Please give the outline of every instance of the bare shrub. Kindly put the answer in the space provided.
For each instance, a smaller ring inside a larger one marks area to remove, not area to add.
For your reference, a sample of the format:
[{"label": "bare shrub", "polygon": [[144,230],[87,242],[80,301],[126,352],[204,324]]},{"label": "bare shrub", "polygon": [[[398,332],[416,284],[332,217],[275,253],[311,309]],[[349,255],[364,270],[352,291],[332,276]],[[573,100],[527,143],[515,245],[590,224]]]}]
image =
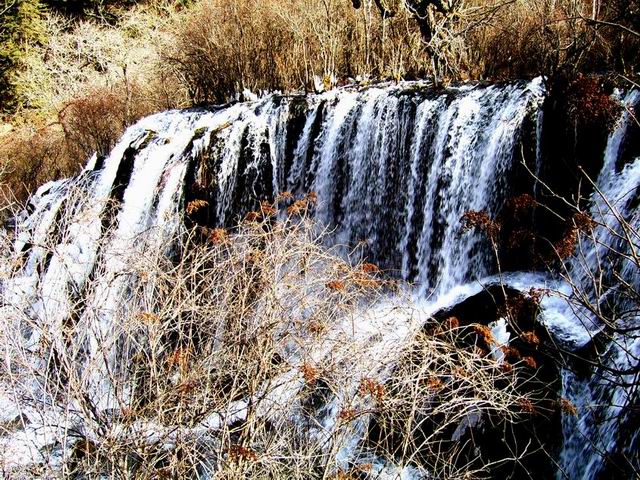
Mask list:
[{"label": "bare shrub", "polygon": [[[85,96],[94,89],[117,91],[128,102],[139,93],[136,103],[149,105],[147,109],[171,108],[183,98],[182,91],[173,81],[162,76],[158,64],[159,60],[157,47],[167,33],[163,27],[170,13],[142,5],[131,9],[120,12],[116,26],[96,21],[78,21],[53,13],[48,13],[45,18],[46,30],[46,40],[40,48],[30,49],[22,75],[32,86],[26,93],[29,104],[39,107],[42,112],[53,115],[68,101]],[[163,89],[173,87],[172,100],[168,106]]]},{"label": "bare shrub", "polygon": [[81,159],[69,155],[67,149],[63,132],[54,126],[46,126],[36,129],[24,126],[15,129],[0,138],[0,144],[1,188],[8,193],[2,196],[7,197],[9,192],[13,198],[23,201],[40,185],[50,180],[72,175],[86,159],[83,155]]},{"label": "bare shrub", "polygon": [[[498,413],[508,422],[531,415],[522,405],[535,409],[536,399],[511,388],[510,378],[494,360],[455,347],[457,324],[434,337],[419,332],[428,317],[409,306],[401,294],[396,303],[380,296],[391,290],[398,296],[397,285],[383,278],[373,264],[351,265],[322,246],[321,238],[303,211],[283,219],[266,213],[245,221],[232,231],[185,232],[178,238],[164,238],[160,230],[150,229],[114,257],[124,264],[114,278],[108,261],[100,263],[76,300],[64,304],[69,310],[58,325],[56,313],[42,317],[6,297],[2,308],[8,319],[1,338],[4,351],[0,382],[0,397],[18,400],[16,418],[0,426],[4,474],[136,478],[212,476],[216,478],[329,478],[346,474],[349,467],[339,460],[346,445],[364,441],[362,430],[374,416],[387,420],[393,431],[368,448],[366,443],[349,453],[354,464],[375,474],[371,459],[374,453],[392,464],[430,469],[437,474],[474,474],[491,466],[478,462],[466,469],[454,469],[439,452],[442,439],[437,435],[416,442],[415,434],[428,419],[444,418],[440,428],[454,428],[472,411],[484,416]],[[59,228],[86,214],[79,205],[62,211],[56,235],[62,243],[73,229]],[[106,302],[104,286],[125,282],[127,294]],[[45,259],[56,262],[56,244],[39,245]],[[19,270],[19,259],[5,255],[3,262]],[[465,376],[463,381],[449,381],[453,371]],[[28,339],[18,334],[16,329],[27,329]],[[105,256],[114,247],[102,243]],[[42,438],[51,438],[51,447],[42,444]],[[433,410],[434,395],[441,405]]]},{"label": "bare shrub", "polygon": [[195,101],[223,100],[246,88],[253,89],[283,88],[288,78],[283,78],[283,74],[289,76],[296,75],[289,64],[291,59],[286,55],[286,44],[293,43],[292,32],[287,32],[282,21],[272,12],[262,7],[261,2],[205,2],[194,12],[190,12],[184,16],[177,30],[177,43],[176,58],[169,57],[188,85],[191,98]]},{"label": "bare shrub", "polygon": [[119,13],[117,27],[94,21],[74,21],[50,12],[43,20],[46,33],[40,46],[29,46],[18,79],[20,84],[29,86],[23,89],[25,108],[10,120],[13,125],[10,132],[2,135],[0,147],[0,163],[3,168],[3,180],[22,201],[44,182],[72,175],[94,153],[105,155],[127,126],[147,114],[184,104],[185,94],[176,77],[157,68],[158,56],[154,45],[159,44],[163,31],[161,27],[172,10],[144,5]]},{"label": "bare shrub", "polygon": [[66,141],[77,158],[87,158],[95,152],[100,156],[107,155],[127,126],[147,113],[144,106],[132,100],[133,93],[127,98],[124,92],[94,88],[82,96],[74,98],[65,104],[58,113],[58,118],[64,132]]},{"label": "bare shrub", "polygon": [[622,55],[626,58],[631,50],[638,51],[640,37],[629,36],[626,48],[620,48],[618,37],[625,27],[621,24],[613,23],[613,19],[623,22],[629,21],[620,15],[615,2],[569,1],[521,1],[503,2],[505,6],[471,35],[470,46],[476,62],[483,64],[486,74],[490,77],[532,76],[542,74],[553,75],[559,73],[570,74],[619,70],[623,74],[627,68],[620,69],[620,61],[615,60],[615,56]]},{"label": "bare shrub", "polygon": [[88,157],[91,153],[96,152],[100,155],[106,155],[113,146],[118,137],[124,130],[126,123],[123,113],[122,99],[113,92],[105,91],[93,91],[82,97],[74,99],[65,105],[57,115],[68,140]]},{"label": "bare shrub", "polygon": [[423,48],[416,30],[409,28],[407,14],[388,19],[380,19],[374,12],[371,5],[359,11],[353,9],[349,3],[332,0],[321,2],[296,0],[285,5],[277,1],[244,0],[239,2],[226,2],[219,0],[206,0],[181,13],[174,25],[175,38],[162,53],[167,62],[188,87],[191,99],[196,102],[226,101],[236,93],[248,89],[255,91],[276,89],[291,90],[313,88],[314,76],[323,79],[326,87],[333,86],[335,79],[372,75],[378,78],[398,78],[424,71],[425,65],[421,52]]},{"label": "bare shrub", "polygon": [[134,93],[128,98],[119,92],[108,89],[93,89],[85,95],[70,101],[58,112],[58,122],[43,125],[41,120],[14,128],[2,136],[3,141],[0,147],[0,164],[3,168],[2,181],[20,200],[24,200],[39,186],[49,181],[71,176],[78,171],[92,154],[107,155],[127,126],[148,112],[145,104],[138,103]]}]

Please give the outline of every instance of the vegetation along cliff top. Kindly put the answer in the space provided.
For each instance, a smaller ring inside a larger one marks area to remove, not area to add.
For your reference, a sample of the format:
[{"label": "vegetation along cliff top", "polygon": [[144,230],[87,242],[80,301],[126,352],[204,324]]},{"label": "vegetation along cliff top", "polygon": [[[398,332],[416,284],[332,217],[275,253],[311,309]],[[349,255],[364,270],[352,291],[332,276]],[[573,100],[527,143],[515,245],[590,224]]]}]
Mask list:
[{"label": "vegetation along cliff top", "polygon": [[22,198],[44,181],[73,174],[93,152],[106,153],[127,126],[146,114],[167,109],[205,103],[223,103],[247,91],[306,91],[328,88],[343,82],[429,78],[441,83],[470,80],[500,80],[544,75],[551,77],[607,73],[620,83],[633,82],[638,73],[640,8],[633,0],[289,0],[144,0],[1,0],[0,5],[0,116],[0,163],[14,193]]}]

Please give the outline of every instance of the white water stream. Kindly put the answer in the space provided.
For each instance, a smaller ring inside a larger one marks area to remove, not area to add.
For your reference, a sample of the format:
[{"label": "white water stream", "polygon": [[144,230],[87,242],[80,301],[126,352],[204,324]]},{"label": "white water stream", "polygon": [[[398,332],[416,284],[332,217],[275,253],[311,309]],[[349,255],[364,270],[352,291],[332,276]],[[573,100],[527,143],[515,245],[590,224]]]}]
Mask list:
[{"label": "white water stream", "polygon": [[[138,255],[165,255],[161,246],[180,232],[179,212],[183,209],[190,170],[201,188],[210,191],[214,224],[229,225],[258,197],[268,197],[281,191],[317,192],[319,200],[315,218],[333,232],[332,237],[348,251],[358,245],[361,254],[420,286],[416,301],[420,316],[384,310],[363,313],[358,332],[368,362],[388,363],[389,345],[401,344],[424,323],[429,314],[478,292],[496,274],[490,250],[479,234],[460,235],[460,217],[469,210],[484,210],[495,216],[509,195],[509,175],[519,158],[518,146],[526,119],[540,136],[544,90],[540,79],[531,82],[489,87],[466,87],[435,94],[414,83],[364,89],[343,89],[305,98],[273,96],[212,111],[167,112],[144,119],[128,131],[106,159],[93,159],[79,178],[46,184],[32,197],[32,211],[17,220],[14,250],[24,263],[3,280],[0,316],[8,322],[21,322],[26,316],[41,327],[24,333],[24,345],[35,354],[43,330],[64,348],[63,332],[72,305],[80,299],[88,306],[77,322],[85,336],[76,355],[89,371],[84,387],[99,409],[111,408],[116,398],[105,372],[118,367],[113,333],[132,278],[126,273],[130,259]],[[638,374],[623,377],[628,386],[611,389],[600,377],[579,378],[567,369],[563,372],[564,393],[579,409],[579,417],[563,419],[564,445],[560,463],[570,478],[596,478],[604,460],[598,451],[632,453],[638,433],[622,438],[618,429],[637,401]],[[640,216],[633,201],[640,186],[640,158],[618,170],[619,147],[633,118],[625,114],[610,138],[598,187],[635,229],[640,227]],[[587,344],[602,325],[558,297],[544,299],[541,320],[561,343],[573,349]],[[60,425],[26,411],[31,426],[12,437],[0,439],[1,455],[16,463],[38,461],[41,448],[79,415]],[[571,267],[574,281],[588,290],[589,274],[608,256],[601,245],[615,245],[620,229],[618,219],[609,216],[595,233],[596,241],[584,245],[585,255]],[[619,368],[637,366],[640,353],[640,340],[619,336],[609,345],[608,363]],[[527,292],[532,287],[552,288],[570,293],[563,282],[530,272],[506,275],[507,285]],[[639,271],[629,262],[623,269],[625,280],[640,288]],[[327,405],[322,423],[326,433],[336,420],[337,406]],[[0,394],[8,418],[19,407],[6,391]],[[607,208],[596,194],[591,211],[595,219]],[[338,462],[347,461],[356,433],[336,458]],[[119,190],[122,202],[114,212],[109,199]],[[90,293],[84,288],[91,275],[99,279]],[[116,227],[104,239],[106,218]],[[42,360],[28,360],[33,369],[46,367]],[[404,478],[420,478],[420,472],[407,470]],[[626,97],[627,105],[638,102],[637,93]],[[205,173],[204,151],[212,164]],[[638,319],[629,317],[623,321],[637,326]],[[53,252],[44,248],[55,238]],[[296,392],[281,392],[284,399]],[[143,235],[153,227],[154,236]],[[200,429],[214,428],[205,422]]]}]

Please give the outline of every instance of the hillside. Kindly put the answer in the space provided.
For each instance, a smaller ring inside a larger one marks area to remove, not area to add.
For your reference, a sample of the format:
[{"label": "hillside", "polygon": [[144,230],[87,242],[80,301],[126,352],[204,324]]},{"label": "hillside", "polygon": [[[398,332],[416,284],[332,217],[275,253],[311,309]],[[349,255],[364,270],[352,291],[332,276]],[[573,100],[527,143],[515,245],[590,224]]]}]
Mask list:
[{"label": "hillside", "polygon": [[22,199],[42,182],[74,173],[95,150],[104,155],[128,125],[145,115],[162,110],[205,103],[223,103],[249,92],[272,91],[311,91],[345,83],[424,78],[443,84],[464,80],[497,80],[540,76],[573,78],[579,74],[605,74],[622,87],[637,78],[639,6],[633,1],[534,1],[512,0],[426,2],[325,0],[265,1],[252,0],[148,1],[87,0],[83,2],[31,0],[2,0],[0,99],[4,118],[0,163],[12,193]]}]

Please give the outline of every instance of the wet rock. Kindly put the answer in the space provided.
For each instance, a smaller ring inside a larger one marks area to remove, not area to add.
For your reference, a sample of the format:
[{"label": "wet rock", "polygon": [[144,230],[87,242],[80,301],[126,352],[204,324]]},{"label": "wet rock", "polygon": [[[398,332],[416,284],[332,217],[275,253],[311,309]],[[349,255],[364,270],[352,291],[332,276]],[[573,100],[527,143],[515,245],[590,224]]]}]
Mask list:
[{"label": "wet rock", "polygon": [[[509,374],[504,376],[495,376],[493,388],[523,394],[519,420],[514,423],[507,420],[505,412],[490,411],[482,408],[480,398],[477,410],[471,409],[457,425],[447,425],[445,416],[436,414],[421,422],[413,431],[411,445],[422,445],[437,438],[443,452],[458,452],[451,460],[457,468],[478,468],[496,461],[490,468],[490,478],[553,478],[557,468],[551,459],[559,451],[562,432],[560,418],[561,400],[557,393],[560,388],[560,378],[548,333],[536,320],[538,308],[536,301],[516,290],[498,285],[490,285],[479,293],[433,315],[433,320],[424,327],[427,336],[456,332],[450,336],[461,350],[473,351],[488,359],[495,358],[496,366]],[[373,443],[386,442],[385,450],[399,452],[405,447],[392,445],[394,441],[401,441],[381,419],[375,417],[369,433]],[[454,380],[433,386],[437,393],[429,401],[434,412],[447,400],[448,388],[458,388]],[[418,448],[410,454],[418,461],[428,461],[430,453]],[[502,459],[513,458],[514,454],[523,456],[518,462],[500,463]],[[411,359],[412,363],[421,361],[419,356]]]}]

